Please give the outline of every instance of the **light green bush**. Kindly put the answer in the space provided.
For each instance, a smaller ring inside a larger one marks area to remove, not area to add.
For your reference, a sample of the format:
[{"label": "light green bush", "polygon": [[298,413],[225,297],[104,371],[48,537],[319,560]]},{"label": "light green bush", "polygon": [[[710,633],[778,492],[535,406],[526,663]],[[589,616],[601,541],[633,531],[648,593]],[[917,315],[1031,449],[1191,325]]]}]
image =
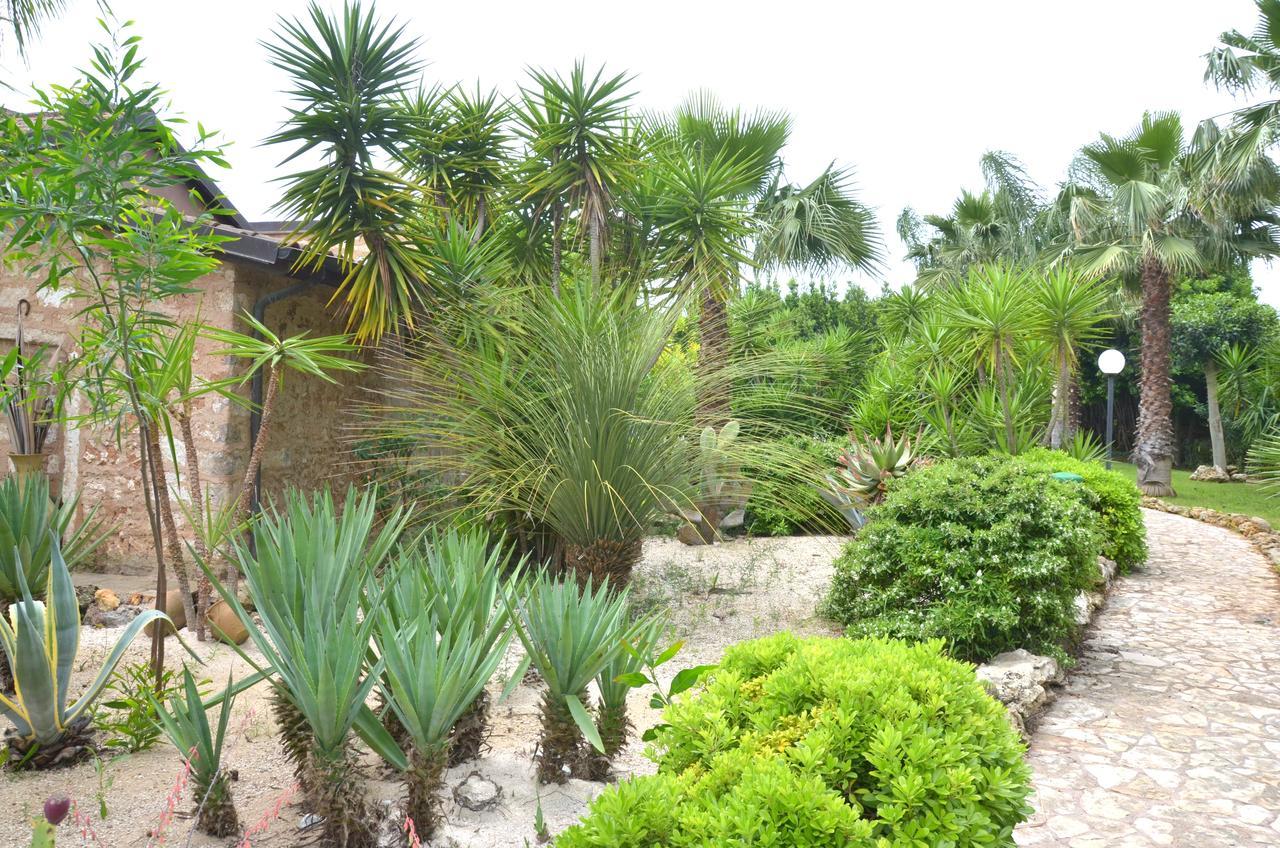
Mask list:
[{"label": "light green bush", "polygon": [[824,610],[831,618],[848,625],[850,635],[879,635],[916,640],[943,638],[954,657],[979,662],[1016,647],[1059,656],[1074,627],[1074,597],[1099,579],[1096,558],[1100,548],[1096,517],[1086,505],[1079,484],[1058,482],[1015,457],[989,456],[945,461],[916,471],[895,483],[884,502],[870,511],[869,521],[836,561],[832,587]]},{"label": "light green bush", "polygon": [[1147,555],[1146,530],[1141,511],[1141,495],[1134,482],[1118,472],[1108,470],[1098,462],[1086,462],[1075,459],[1063,452],[1038,447],[1020,456],[1031,470],[1042,469],[1048,473],[1063,471],[1075,473],[1083,477],[1084,487],[1094,496],[1088,499],[1088,504],[1098,515],[1103,539],[1100,553],[1116,562],[1121,572],[1126,573],[1145,562]]},{"label": "light green bush", "polygon": [[1012,828],[1028,816],[1029,771],[1022,759],[1023,748],[999,704],[987,695],[968,667],[944,656],[939,642],[910,645],[893,640],[800,638],[784,633],[731,647],[704,692],[668,707],[651,754],[659,765],[659,774],[628,780],[602,793],[586,818],[557,839],[558,848],[684,848],[737,845],[802,846],[1013,846]]}]

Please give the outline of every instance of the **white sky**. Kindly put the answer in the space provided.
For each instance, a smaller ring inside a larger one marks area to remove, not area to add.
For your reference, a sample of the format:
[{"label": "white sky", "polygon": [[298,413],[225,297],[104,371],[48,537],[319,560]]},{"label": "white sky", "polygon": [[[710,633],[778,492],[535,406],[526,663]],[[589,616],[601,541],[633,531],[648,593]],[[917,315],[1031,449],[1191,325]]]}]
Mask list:
[{"label": "white sky", "polygon": [[[645,3],[568,0],[441,2],[377,1],[380,13],[400,17],[422,41],[427,81],[481,81],[512,94],[529,64],[567,70],[576,58],[635,73],[640,108],[669,108],[692,89],[710,88],[727,104],[784,108],[796,123],[786,156],[792,180],[805,182],[832,161],[855,168],[861,199],[878,210],[891,257],[886,278],[896,286],[912,278],[892,223],[905,204],[925,212],[945,212],[961,187],[980,188],[979,156],[987,149],[1006,149],[1020,157],[1035,180],[1050,187],[1062,179],[1073,152],[1101,132],[1123,133],[1136,124],[1145,108],[1181,110],[1186,125],[1233,108],[1233,100],[1203,84],[1204,55],[1224,28],[1252,29],[1257,18],[1252,0],[965,0],[774,0],[768,3],[649,0]],[[272,218],[275,166],[285,151],[258,146],[284,116],[283,77],[268,65],[258,40],[270,36],[277,15],[304,15],[306,0],[166,0],[114,0],[116,14],[137,21],[148,76],[170,90],[174,109],[225,134],[233,169],[213,176],[249,219]],[[99,36],[94,0],[72,0],[65,19],[49,24],[25,67],[8,47],[0,59],[0,79],[24,93],[34,83],[65,82],[88,57],[88,44]],[[1280,306],[1280,268],[1255,268],[1264,300]],[[0,103],[19,107],[25,97],[0,90]],[[867,288],[878,288],[879,280],[859,280]]]}]

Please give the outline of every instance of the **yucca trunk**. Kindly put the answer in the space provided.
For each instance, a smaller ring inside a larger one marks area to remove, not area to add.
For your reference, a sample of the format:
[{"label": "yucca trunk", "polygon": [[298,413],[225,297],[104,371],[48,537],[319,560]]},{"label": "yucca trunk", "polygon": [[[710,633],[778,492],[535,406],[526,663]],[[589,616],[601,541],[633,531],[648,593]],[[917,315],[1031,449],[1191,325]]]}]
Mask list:
[{"label": "yucca trunk", "polygon": [[[575,769],[580,760],[580,750],[583,744],[582,736],[563,697],[548,691],[543,696],[541,708],[542,726],[536,762],[538,782],[544,784],[562,784],[566,782],[569,770]],[[577,694],[581,702],[586,703],[586,690]]]},{"label": "yucca trunk", "polygon": [[588,745],[583,746],[583,764],[580,776],[593,781],[605,781],[610,773],[614,759],[625,745],[631,728],[627,715],[625,702],[617,705],[609,706],[601,703],[597,711],[596,726],[604,746],[603,753]]},{"label": "yucca trunk", "polygon": [[[193,518],[198,529],[194,536],[194,544],[197,555],[202,559],[206,566],[212,568],[213,564],[202,532],[204,504],[198,457],[192,425],[190,402],[184,402],[181,408],[175,411],[175,416],[178,421],[186,455],[188,487]],[[194,630],[198,641],[207,641],[208,629],[206,618],[212,599],[212,583],[202,569],[197,576],[196,596],[194,605],[195,619],[188,619],[188,627]]]},{"label": "yucca trunk", "polygon": [[158,428],[153,427],[148,430],[150,441],[150,451],[154,460],[155,474],[152,481],[161,519],[168,539],[169,559],[178,583],[183,609],[188,622],[194,627],[196,614],[188,571],[182,552],[182,543],[176,527],[158,434]]},{"label": "yucca trunk", "polygon": [[702,290],[698,326],[699,336],[698,369],[705,378],[701,396],[697,398],[697,408],[702,424],[717,426],[729,417],[730,412],[728,398],[714,388],[716,381],[708,378],[722,368],[727,357],[728,339],[728,322],[726,305],[717,294],[713,286],[705,285]]},{"label": "yucca trunk", "polygon": [[1211,444],[1213,464],[1218,468],[1225,471],[1227,466],[1227,458],[1225,444],[1225,439],[1219,397],[1218,368],[1216,362],[1209,360],[1204,367],[1206,382],[1208,420]]},{"label": "yucca trunk", "polygon": [[642,540],[619,541],[606,539],[600,539],[586,545],[565,545],[565,564],[574,570],[579,582],[584,583],[590,576],[593,586],[600,587],[607,578],[609,585],[615,587],[625,586],[629,583],[632,571],[642,552]]},{"label": "yucca trunk", "polygon": [[1051,421],[1049,433],[1049,447],[1060,450],[1070,437],[1070,411],[1071,370],[1065,354],[1060,353],[1051,408]]},{"label": "yucca trunk", "polygon": [[313,795],[310,779],[312,775],[310,765],[314,743],[310,725],[306,718],[294,703],[288,694],[278,687],[273,687],[271,694],[271,709],[277,725],[282,749],[288,762],[293,766],[294,775],[301,795],[310,799]]},{"label": "yucca trunk", "polygon": [[1139,488],[1146,495],[1161,497],[1174,496],[1172,485],[1173,437],[1171,386],[1171,312],[1170,308],[1171,288],[1168,271],[1156,260],[1148,259],[1142,264],[1141,279],[1142,290],[1139,418],[1134,453]]},{"label": "yucca trunk", "polygon": [[489,722],[490,696],[483,688],[480,693],[455,724],[452,730],[448,756],[448,767],[453,767],[478,759],[485,748],[490,730]]},{"label": "yucca trunk", "polygon": [[1018,454],[1017,435],[1009,395],[1008,376],[1003,347],[998,344],[995,351],[995,377],[1004,420],[1004,426],[1006,438],[1006,449],[1009,454],[1014,455]]},{"label": "yucca trunk", "polygon": [[239,820],[233,801],[229,781],[225,772],[219,770],[211,782],[207,784],[195,783],[195,798],[200,805],[197,819],[197,823],[201,831],[211,836],[220,837],[232,836],[239,831]]},{"label": "yucca trunk", "polygon": [[308,782],[312,788],[311,797],[314,812],[324,818],[321,828],[320,845],[324,848],[377,848],[377,829],[372,825],[369,805],[357,764],[344,745],[338,752],[322,752],[313,750],[307,764]]},{"label": "yucca trunk", "polygon": [[415,748],[409,754],[409,769],[405,774],[407,797],[406,815],[413,820],[416,832],[424,844],[430,841],[440,823],[440,805],[439,792],[444,783],[444,773],[448,763],[449,756],[446,750],[423,752]]}]

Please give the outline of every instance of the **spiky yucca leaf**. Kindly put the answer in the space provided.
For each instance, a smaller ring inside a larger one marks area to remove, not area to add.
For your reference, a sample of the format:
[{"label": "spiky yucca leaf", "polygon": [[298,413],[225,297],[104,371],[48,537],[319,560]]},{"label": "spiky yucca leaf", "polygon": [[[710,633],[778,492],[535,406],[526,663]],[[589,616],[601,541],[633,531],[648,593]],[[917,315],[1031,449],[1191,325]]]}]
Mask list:
[{"label": "spiky yucca leaf", "polygon": [[203,702],[195,680],[189,670],[184,668],[182,692],[163,705],[153,697],[152,702],[157,722],[191,768],[193,792],[198,811],[198,826],[207,834],[223,837],[235,834],[240,827],[231,793],[229,775],[222,769],[221,760],[229,719],[236,693],[234,683],[230,676],[222,699],[221,712],[215,729],[210,727],[206,706]]}]

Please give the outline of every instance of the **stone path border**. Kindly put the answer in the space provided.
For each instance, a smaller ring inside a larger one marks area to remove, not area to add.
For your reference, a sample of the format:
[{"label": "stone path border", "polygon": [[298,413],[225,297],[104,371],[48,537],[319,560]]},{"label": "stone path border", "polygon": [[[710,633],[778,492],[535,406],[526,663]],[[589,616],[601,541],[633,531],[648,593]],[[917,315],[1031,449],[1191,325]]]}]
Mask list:
[{"label": "stone path border", "polygon": [[1084,637],[1080,658],[1059,696],[1037,723],[1028,758],[1034,773],[1036,814],[1015,833],[1019,846],[1219,848],[1280,845],[1280,578],[1248,540],[1230,531],[1176,515],[1145,510],[1151,555],[1145,568],[1120,580]]}]

